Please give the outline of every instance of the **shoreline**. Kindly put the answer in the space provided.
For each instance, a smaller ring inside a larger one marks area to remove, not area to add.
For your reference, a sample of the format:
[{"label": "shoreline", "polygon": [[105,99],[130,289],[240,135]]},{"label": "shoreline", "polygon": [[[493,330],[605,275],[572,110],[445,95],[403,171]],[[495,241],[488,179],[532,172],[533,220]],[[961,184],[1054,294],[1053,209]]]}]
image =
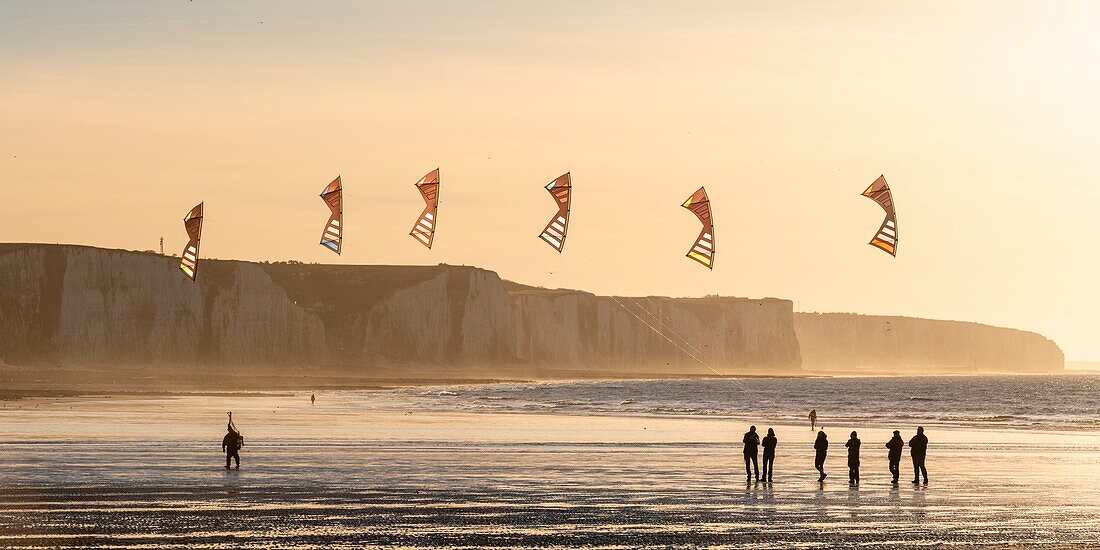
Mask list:
[{"label": "shoreline", "polygon": [[[312,406],[307,394],[151,396],[28,399],[0,407],[0,547],[212,548],[234,547],[592,547],[713,546],[808,547],[951,546],[960,542],[979,547],[1031,546],[1072,547],[1098,543],[1100,485],[1080,481],[1100,478],[1100,432],[932,427],[916,417],[892,426],[855,425],[827,414],[821,419],[831,441],[823,484],[813,468],[815,433],[806,421],[655,415],[575,415],[564,412],[425,409],[433,403],[446,408],[465,397],[413,390],[406,392],[322,394]],[[900,484],[891,485],[884,446],[893,428],[910,438],[918,422],[927,427],[929,485],[913,485],[908,450],[902,456]],[[760,432],[772,427],[780,438],[773,483],[747,482],[740,441],[751,422]],[[244,435],[240,470],[225,470],[220,443],[229,409]],[[860,485],[849,486],[844,443],[854,428],[862,441]]]},{"label": "shoreline", "polygon": [[110,370],[22,367],[2,365],[0,369],[0,402],[39,397],[73,397],[107,395],[238,395],[312,391],[355,391],[387,390],[402,387],[447,386],[548,382],[552,383],[680,380],[734,380],[838,378],[928,378],[1090,376],[1100,375],[1100,371],[1068,370],[1056,373],[867,373],[848,371],[808,371],[796,373],[750,373],[731,375],[661,373],[601,372],[580,376],[575,373],[560,372],[556,375],[521,373],[514,377],[497,374],[490,376],[465,376],[461,373],[439,376],[361,376],[342,373],[267,373],[249,374],[215,371],[166,371],[153,374],[137,369]]},{"label": "shoreline", "polygon": [[[1099,543],[1100,487],[1079,481],[1100,475],[1100,433],[1058,434],[1005,430],[929,429],[929,485],[912,485],[908,452],[902,458],[900,484],[891,486],[885,458],[888,429],[857,428],[863,441],[861,484],[849,486],[843,443],[850,427],[839,423],[826,426],[831,442],[825,483],[818,483],[813,465],[813,433],[807,425],[755,422],[759,429],[776,428],[779,440],[774,483],[746,482],[740,440],[748,422],[700,422],[698,418],[667,418],[367,410],[355,413],[334,400],[313,407],[305,399],[198,397],[141,400],[71,400],[0,413],[0,508],[0,546],[39,547],[223,547],[229,538],[236,547],[310,546],[501,547],[592,546],[718,546],[805,547],[924,545],[1075,547]],[[246,439],[240,470],[226,470],[218,445],[230,403]],[[899,426],[907,440],[913,429]]]}]

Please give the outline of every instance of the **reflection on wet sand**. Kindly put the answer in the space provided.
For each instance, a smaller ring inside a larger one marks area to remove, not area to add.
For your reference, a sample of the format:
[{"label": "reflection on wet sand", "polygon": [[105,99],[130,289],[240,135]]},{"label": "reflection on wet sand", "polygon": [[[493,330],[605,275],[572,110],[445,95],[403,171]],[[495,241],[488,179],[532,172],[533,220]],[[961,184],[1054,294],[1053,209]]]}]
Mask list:
[{"label": "reflection on wet sand", "polygon": [[[802,426],[774,426],[781,439],[775,483],[744,483],[740,441],[744,425],[710,419],[478,414],[385,411],[349,413],[340,406],[296,407],[262,398],[237,404],[205,399],[43,401],[33,414],[18,408],[0,414],[0,546],[47,547],[103,546],[136,547],[263,547],[283,545],[526,546],[563,545],[714,545],[752,543],[768,546],[881,544],[1100,545],[1100,486],[1080,481],[1100,476],[1100,435],[934,430],[929,455],[931,486],[891,485],[884,458],[868,454],[858,489],[843,479],[816,483],[811,434]],[[225,410],[233,408],[248,442],[242,453],[242,470],[225,472],[219,446]],[[887,441],[889,430],[859,430],[866,441]],[[1028,466],[1041,457],[1049,467],[1039,477]],[[836,470],[844,460],[836,456],[827,465]]]}]

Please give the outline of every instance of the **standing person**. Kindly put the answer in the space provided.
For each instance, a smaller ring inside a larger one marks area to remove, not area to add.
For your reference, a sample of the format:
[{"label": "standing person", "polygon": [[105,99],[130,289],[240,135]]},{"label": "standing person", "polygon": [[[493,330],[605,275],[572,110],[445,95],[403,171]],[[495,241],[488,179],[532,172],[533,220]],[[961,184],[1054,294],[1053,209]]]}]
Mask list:
[{"label": "standing person", "polygon": [[817,414],[815,409],[810,411],[808,417],[811,423],[811,431],[815,430],[816,426]]},{"label": "standing person", "polygon": [[860,461],[859,454],[861,442],[857,435],[857,431],[852,431],[849,439],[845,445],[848,450],[849,481],[851,485],[859,484],[859,469]]},{"label": "standing person", "polygon": [[909,445],[914,468],[914,477],[913,484],[919,484],[921,475],[923,475],[923,484],[928,485],[928,477],[925,462],[928,439],[924,434],[924,427],[918,427],[916,435],[909,441]]},{"label": "standing person", "polygon": [[772,482],[775,455],[775,451],[777,444],[777,439],[773,429],[769,428],[767,435],[762,439],[763,451],[763,474],[762,478],[768,482]]},{"label": "standing person", "polygon": [[816,452],[815,457],[815,468],[820,472],[819,482],[823,482],[827,476],[824,470],[824,465],[827,455],[828,445],[829,445],[825,431],[819,431],[814,446]]},{"label": "standing person", "polygon": [[749,432],[745,433],[743,438],[744,448],[744,455],[747,477],[747,481],[752,481],[755,472],[755,479],[758,483],[760,480],[759,470],[757,457],[760,440],[755,426],[750,426]]},{"label": "standing person", "polygon": [[229,470],[231,459],[235,460],[236,468],[240,469],[240,462],[239,451],[243,444],[243,436],[231,427],[230,427],[222,442],[222,446],[223,450],[226,454],[226,463],[225,468]]},{"label": "standing person", "polygon": [[315,394],[311,394],[311,405],[315,404],[316,399]]},{"label": "standing person", "polygon": [[889,469],[893,477],[892,482],[895,486],[899,482],[900,470],[900,462],[903,449],[905,445],[904,441],[900,435],[900,431],[894,430],[892,439],[884,445],[889,449],[888,457],[889,465]]},{"label": "standing person", "polygon": [[232,419],[232,413],[228,411],[229,420],[227,427],[227,433],[223,439],[222,446],[223,450],[226,454],[226,469],[230,468],[231,459],[235,459],[236,463],[236,469],[240,468],[239,450],[243,445],[244,439]]}]

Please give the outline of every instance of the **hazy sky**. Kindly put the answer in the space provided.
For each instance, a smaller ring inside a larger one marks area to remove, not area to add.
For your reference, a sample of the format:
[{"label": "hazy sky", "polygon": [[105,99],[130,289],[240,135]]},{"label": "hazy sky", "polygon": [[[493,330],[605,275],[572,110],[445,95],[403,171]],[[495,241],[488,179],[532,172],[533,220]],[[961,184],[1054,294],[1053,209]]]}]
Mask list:
[{"label": "hazy sky", "polygon": [[[420,2],[178,2],[5,1],[0,9],[0,241],[62,242],[151,250],[163,234],[167,251],[177,255],[186,241],[181,218],[200,199],[208,206],[202,255],[225,258],[351,263],[476,264],[528,284],[633,294],[791,297],[799,310],[898,314],[976,321],[1042,332],[1062,345],[1070,359],[1100,359],[1094,312],[1100,307],[1097,205],[1100,197],[1100,8],[1089,2]],[[704,184],[714,205],[718,253],[713,273],[684,257],[698,231],[698,221],[679,204]],[[561,257],[536,236],[556,209],[542,185],[571,170],[575,189],[570,238]],[[895,191],[901,240],[896,260],[866,244],[884,217],[878,206],[858,194],[882,172]],[[423,204],[412,183],[437,165],[442,175],[439,233],[430,252],[407,235]],[[317,194],[338,173],[345,181],[347,235],[342,258],[317,245],[328,210]]]}]

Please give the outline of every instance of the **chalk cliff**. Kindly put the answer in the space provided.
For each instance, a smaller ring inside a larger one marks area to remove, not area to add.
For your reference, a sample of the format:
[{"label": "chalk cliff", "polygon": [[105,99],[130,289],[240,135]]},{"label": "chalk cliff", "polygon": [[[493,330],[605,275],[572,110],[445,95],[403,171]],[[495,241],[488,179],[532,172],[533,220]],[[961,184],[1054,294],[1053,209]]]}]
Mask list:
[{"label": "chalk cliff", "polygon": [[203,260],[197,282],[186,280],[176,269],[178,259],[154,254],[64,245],[7,245],[0,245],[0,362],[16,365],[101,366],[262,367],[284,372],[324,369],[420,376],[476,371],[483,374],[529,376],[545,372],[594,371],[620,373],[705,374],[798,369],[799,362],[790,302],[779,300],[628,298],[609,299],[578,292],[525,290],[510,293],[496,273],[471,267],[441,266],[343,266]]},{"label": "chalk cliff", "polygon": [[198,282],[187,281],[177,270],[178,259],[155,254],[66,245],[0,244],[0,365],[156,369],[248,368],[281,375],[332,370],[356,375],[416,378],[479,375],[506,377],[613,375],[696,375],[798,372],[803,364],[812,369],[913,372],[1049,372],[1061,370],[1062,354],[1054,343],[1036,334],[965,323],[836,314],[793,314],[791,302],[782,299],[607,297],[576,291],[533,288],[501,280],[496,273],[468,266],[347,266],[202,260]]},{"label": "chalk cliff", "polygon": [[443,266],[427,267],[323,266],[203,260],[197,282],[186,280],[176,268],[179,259],[157,255],[74,246],[6,245],[0,248],[0,356],[8,364],[108,365],[161,364],[205,366],[220,365],[302,368],[314,366],[378,366],[413,363],[420,365],[464,364],[507,361],[510,357],[509,299],[495,273],[473,268]]},{"label": "chalk cliff", "polygon": [[1054,342],[1036,333],[966,322],[932,320],[903,317],[875,316],[838,313],[799,313],[794,315],[794,323],[801,348],[804,368],[814,370],[921,374],[932,373],[1050,373],[1062,372],[1064,368],[1064,353]]},{"label": "chalk cliff", "polygon": [[792,303],[786,300],[715,297],[704,298],[604,297],[582,292],[525,288],[511,284],[516,356],[522,361],[552,369],[583,370],[598,368],[605,370],[714,375],[797,371],[800,365],[799,348],[793,328]]}]

